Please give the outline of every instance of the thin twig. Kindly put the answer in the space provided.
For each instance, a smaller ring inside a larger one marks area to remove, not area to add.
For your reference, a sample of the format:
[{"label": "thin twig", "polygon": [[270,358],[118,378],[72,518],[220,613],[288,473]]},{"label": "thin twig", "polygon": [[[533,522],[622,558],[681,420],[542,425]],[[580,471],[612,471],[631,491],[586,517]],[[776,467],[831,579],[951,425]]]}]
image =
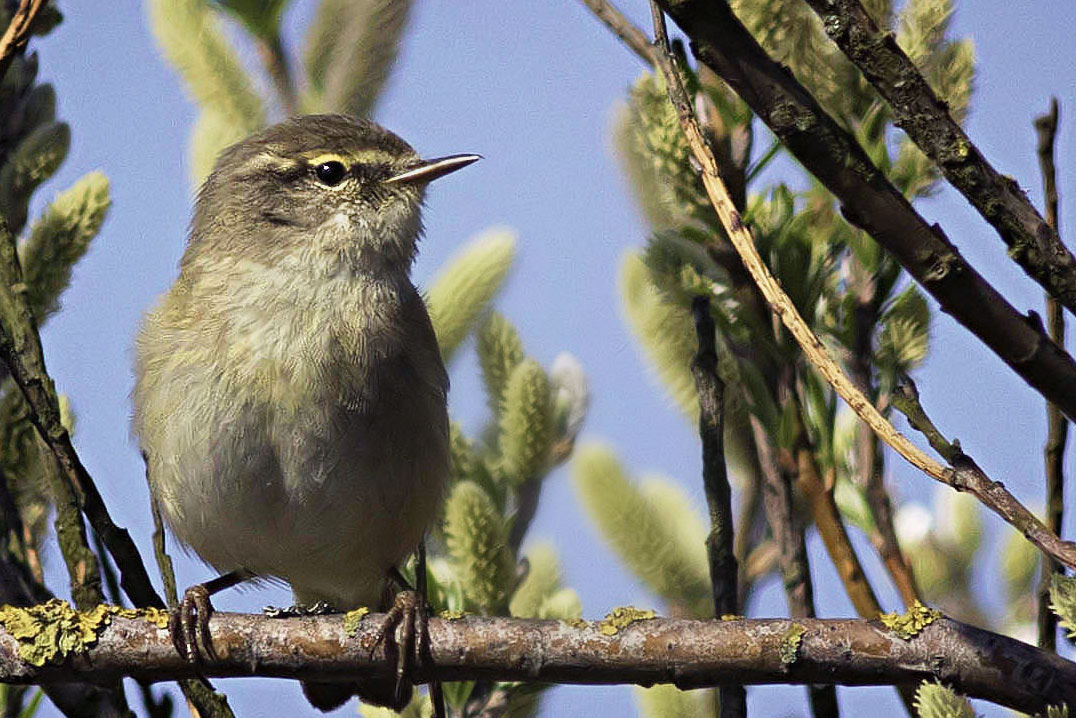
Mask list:
[{"label": "thin twig", "polygon": [[[562,621],[469,616],[456,620],[430,619],[431,662],[416,666],[410,677],[417,682],[471,680],[517,681],[576,684],[669,683],[689,690],[730,681],[746,684],[801,684],[888,685],[940,678],[962,693],[1027,712],[1042,712],[1046,705],[1076,705],[1076,664],[1023,642],[942,617],[932,621],[910,639],[901,638],[878,622],[859,619],[745,619],[725,621],[670,619],[640,620],[614,631],[595,621],[572,626]],[[93,679],[121,675],[157,682],[202,674],[208,677],[265,676],[324,681],[353,679],[359,675],[389,677],[396,668],[378,634],[384,614],[368,615],[350,632],[343,616],[272,618],[259,615],[215,613],[209,622],[217,655],[193,666],[176,653],[167,631],[139,618],[114,617],[92,646],[60,663],[35,666],[17,659],[14,636],[0,630],[0,681],[18,683]]]},{"label": "thin twig", "polygon": [[906,416],[910,426],[923,434],[933,448],[949,462],[949,479],[944,482],[959,491],[968,491],[1048,555],[1071,567],[1076,563],[1076,544],[1060,539],[998,482],[993,481],[971,458],[963,452],[958,442],[949,442],[933,423],[921,405],[917,388],[911,378],[905,377],[893,395],[893,406]]},{"label": "thin twig", "polygon": [[[235,718],[224,693],[216,691],[200,678],[198,680],[186,679],[177,681],[185,698],[197,710],[197,714],[206,718]],[[154,528],[153,539],[154,553],[164,588],[165,598],[170,609],[177,610],[178,598],[176,583],[172,561],[167,551],[165,529],[161,513],[156,500],[151,494],[150,505]],[[149,468],[146,462],[147,482]]]},{"label": "thin twig", "polygon": [[1038,212],[1015,181],[998,173],[989,163],[949,112],[948,104],[936,95],[925,78],[897,43],[893,33],[881,31],[859,0],[805,0],[821,19],[825,31],[888,103],[897,124],[942,171],[944,175],[997,231],[1009,249],[1008,255],[1051,295],[1076,314],[1076,259],[1060,239],[1056,230]]},{"label": "thin twig", "polygon": [[[704,296],[695,299],[692,306],[698,342],[698,349],[691,366],[699,401],[699,432],[702,445],[703,480],[710,518],[710,530],[706,541],[715,617],[739,614],[737,581],[738,565],[734,550],[734,534],[731,492],[724,455],[724,383],[717,374],[716,331],[708,298]],[[722,685],[719,690],[720,718],[741,718],[747,715],[746,694],[743,685]],[[659,51],[667,50],[667,39],[659,32]],[[655,7],[656,23],[660,20],[660,11]]]},{"label": "thin twig", "polygon": [[[1045,449],[1046,497],[1046,522],[1051,531],[1061,536],[1064,509],[1064,482],[1063,459],[1067,441],[1068,421],[1057,407],[1047,401],[1048,435]],[[1052,97],[1049,112],[1035,119],[1034,125],[1038,138],[1037,151],[1044,188],[1046,222],[1058,233],[1058,197],[1055,160],[1055,143],[1059,120],[1059,109],[1057,99]],[[1052,650],[1056,649],[1057,618],[1050,608],[1049,588],[1054,573],[1063,573],[1063,567],[1048,558],[1044,558],[1038,598],[1038,646]],[[1065,318],[1058,300],[1047,295],[1047,326],[1052,339],[1062,347],[1065,342]]]},{"label": "thin twig", "polygon": [[1019,312],[962,258],[940,229],[927,223],[873,163],[851,135],[832,119],[786,69],[771,59],[732,13],[728,3],[697,0],[658,0],[690,38],[697,58],[724,79],[783,142],[790,152],[841,201],[844,215],[879,241],[939,303],[942,309],[970,330],[1041,394],[1055,402],[1070,418],[1076,415],[1076,361]]},{"label": "thin twig", "polygon": [[[783,582],[790,613],[793,618],[816,618],[812,581],[804,532],[795,514],[793,502],[792,477],[779,466],[770,438],[756,417],[750,419],[764,481],[762,488],[764,506],[778,549]],[[807,692],[814,718],[836,718],[839,714],[835,688],[831,685],[810,685]]]},{"label": "thin twig", "polygon": [[[672,67],[663,64],[670,98],[677,110],[689,145],[700,166],[703,184],[727,234],[770,306],[800,345],[809,361],[857,415],[884,441],[911,464],[938,481],[957,489],[969,491],[988,507],[1019,530],[1040,549],[1071,568],[1076,568],[1076,543],[1062,541],[1001,485],[988,479],[978,468],[973,472],[963,463],[947,467],[934,460],[893,427],[847,376],[811,330],[758,254],[751,235],[734,206],[718,173],[716,163],[700,131],[692,109]],[[706,14],[728,13],[728,8],[722,3],[707,4]],[[693,5],[694,0],[685,0],[677,5],[682,14],[684,6]],[[1039,331],[1035,334],[1050,346],[1057,347]],[[685,23],[689,24],[698,18],[688,13]],[[1031,328],[1027,321],[1019,320],[1023,328]],[[1037,347],[1041,350],[1047,346],[1040,342]],[[974,272],[966,264],[964,272]],[[782,72],[780,76],[786,79],[789,74]],[[950,265],[943,273],[953,270]],[[668,0],[657,0],[664,5]]]},{"label": "thin twig", "polygon": [[654,64],[653,54],[654,50],[647,35],[638,28],[614,6],[606,0],[581,0],[593,13],[600,20],[627,46],[646,63],[650,65]]},{"label": "thin twig", "polygon": [[30,37],[34,23],[42,9],[47,5],[47,0],[21,0],[6,30],[0,38],[0,82],[4,78],[16,52],[24,48]]},{"label": "thin twig", "polygon": [[[911,567],[900,547],[895,528],[891,500],[884,481],[884,455],[880,448],[878,436],[865,424],[861,423],[856,427],[855,451],[856,455],[857,481],[861,486],[875,526],[869,533],[869,538],[880,556],[906,607],[910,607],[921,599]],[[879,397],[873,378],[873,335],[880,318],[881,307],[876,278],[866,269],[853,251],[847,260],[849,292],[853,299],[852,314],[852,345],[848,365],[849,376],[872,401],[879,408],[888,397]]]},{"label": "thin twig", "polygon": [[121,572],[121,582],[125,591],[136,606],[164,606],[151,583],[137,548],[127,531],[115,525],[94,483],[75,451],[68,431],[62,424],[56,390],[46,369],[36,324],[26,300],[26,286],[23,281],[14,239],[4,218],[0,217],[0,355],[26,399],[31,422],[57,461],[59,474],[65,486],[108,548]]}]

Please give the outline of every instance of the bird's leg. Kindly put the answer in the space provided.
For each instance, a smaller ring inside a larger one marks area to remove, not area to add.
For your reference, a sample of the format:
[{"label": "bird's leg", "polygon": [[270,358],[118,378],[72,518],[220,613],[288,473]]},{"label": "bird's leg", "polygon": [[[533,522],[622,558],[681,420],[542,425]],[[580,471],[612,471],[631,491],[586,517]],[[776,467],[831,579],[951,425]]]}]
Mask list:
[{"label": "bird's leg", "polygon": [[173,644],[180,655],[190,663],[198,663],[201,657],[200,648],[211,660],[216,660],[208,624],[214,610],[210,598],[216,593],[254,578],[254,573],[240,569],[219,576],[207,582],[189,587],[185,592],[182,599],[172,612],[169,619],[169,627]]},{"label": "bird's leg", "polygon": [[[422,602],[419,618],[416,627],[418,635],[415,654],[416,665],[421,662],[423,649],[430,650],[430,640],[428,628],[428,618],[432,611],[432,607],[428,600],[427,579],[427,568],[425,544],[423,539],[417,549],[416,572],[416,581],[418,592]],[[431,703],[433,707],[435,718],[447,718],[446,706],[441,681],[432,681],[429,687]]]},{"label": "bird's leg", "polygon": [[[396,627],[400,628],[400,636],[397,642],[396,701],[400,704],[411,685],[407,678],[408,665],[418,666],[422,661],[424,648],[429,644],[428,625],[429,607],[426,591],[425,543],[419,545],[416,566],[417,590],[411,586],[395,567],[390,572],[390,578],[403,589],[394,596],[393,604],[378,630],[374,648],[385,642]],[[443,709],[439,710],[437,696],[441,693],[439,684],[434,687],[434,702],[437,718],[444,716]]]}]

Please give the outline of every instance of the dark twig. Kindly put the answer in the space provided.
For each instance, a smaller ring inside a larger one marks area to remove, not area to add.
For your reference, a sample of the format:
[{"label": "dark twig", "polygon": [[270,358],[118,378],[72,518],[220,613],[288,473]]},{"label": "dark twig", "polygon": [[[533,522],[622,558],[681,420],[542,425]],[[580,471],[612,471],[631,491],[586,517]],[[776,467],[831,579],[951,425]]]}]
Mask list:
[{"label": "dark twig", "polygon": [[16,53],[25,47],[31,34],[35,20],[47,3],[47,0],[21,0],[6,30],[0,38],[0,82],[3,79]]},{"label": "dark twig", "polygon": [[[214,690],[200,675],[197,679],[182,679],[177,682],[184,696],[196,709],[199,715],[208,718],[234,718],[225,694]],[[165,597],[171,610],[177,610],[178,595],[172,561],[167,551],[165,530],[161,514],[155,498],[151,494],[150,505],[154,527],[153,540],[155,557],[164,587]],[[147,465],[147,483],[148,481],[148,462]]]},{"label": "dark twig", "polygon": [[59,474],[64,485],[108,548],[121,572],[121,582],[125,591],[135,605],[145,607],[162,607],[163,603],[153,588],[137,548],[127,531],[115,525],[97,489],[74,449],[68,432],[61,422],[59,405],[53,382],[47,373],[35,322],[25,296],[26,291],[13,237],[4,219],[0,217],[0,355],[23,394],[30,409],[29,418],[57,461]]},{"label": "dark twig", "polygon": [[[1048,435],[1045,450],[1045,468],[1047,487],[1046,522],[1051,531],[1060,536],[1064,509],[1064,481],[1063,460],[1067,439],[1068,421],[1057,407],[1047,401]],[[1037,151],[1044,188],[1046,222],[1054,231],[1058,231],[1058,194],[1056,180],[1055,143],[1059,120],[1059,109],[1057,99],[1052,97],[1049,113],[1036,118],[1034,124],[1038,139]],[[1049,589],[1053,573],[1063,573],[1063,566],[1048,557],[1044,557],[1038,599],[1038,646],[1051,650],[1056,650],[1057,617],[1050,609]],[[1065,319],[1060,303],[1048,294],[1046,298],[1048,330],[1052,339],[1060,346],[1065,345]]]},{"label": "dark twig", "polygon": [[[762,487],[764,508],[778,548],[782,577],[790,614],[794,618],[816,618],[812,581],[804,532],[794,512],[792,484],[793,477],[781,470],[768,436],[760,422],[752,416],[751,421],[764,481]],[[835,688],[831,685],[809,685],[808,692],[812,713],[815,718],[836,718],[840,713]]]},{"label": "dark twig", "polygon": [[1060,240],[1056,228],[1044,220],[1015,181],[998,173],[990,164],[950,114],[948,104],[937,96],[927,81],[897,43],[893,34],[879,29],[859,0],[805,0],[819,16],[826,32],[889,104],[896,122],[931,160],[935,162],[952,185],[961,192],[989,223],[993,225],[1009,248],[1008,254],[1051,295],[1076,314],[1076,259]]},{"label": "dark twig", "polygon": [[[724,383],[717,374],[716,331],[708,298],[704,296],[695,298],[692,307],[698,341],[698,349],[691,367],[698,395],[700,412],[699,431],[702,446],[703,480],[710,518],[710,529],[707,539],[707,548],[715,617],[739,613],[737,584],[738,564],[734,551],[734,532],[731,493],[724,453]],[[747,715],[745,691],[743,685],[722,685],[719,690],[720,717],[725,718],[739,718]],[[659,32],[659,42],[667,48],[666,40]]]},{"label": "dark twig", "polygon": [[883,245],[941,305],[942,309],[968,328],[1041,394],[1056,403],[1069,417],[1076,416],[1076,362],[1008,302],[967,263],[938,227],[929,225],[870,160],[851,135],[844,131],[787,71],[771,59],[733,15],[727,3],[696,0],[658,0],[690,38],[696,56],[725,80],[775,133],[795,157],[842,201],[844,214]]},{"label": "dark twig", "polygon": [[581,0],[594,14],[600,20],[638,56],[649,65],[654,65],[654,49],[647,35],[638,28],[614,6],[606,0]]},{"label": "dark twig", "polygon": [[[592,622],[578,628],[562,621],[468,616],[457,620],[431,619],[429,627],[433,663],[415,667],[415,682],[477,680],[588,684],[673,682],[685,690],[732,681],[747,684],[802,684],[887,685],[939,678],[960,692],[1026,712],[1042,712],[1047,705],[1076,705],[1076,664],[1025,643],[945,618],[936,619],[907,641],[877,622],[860,619],[745,619],[728,621],[665,619],[640,620],[609,635]],[[210,621],[217,658],[208,657],[196,668],[177,654],[167,632],[144,620],[114,617],[93,646],[58,665],[33,666],[16,658],[14,637],[0,630],[0,681],[18,683],[99,679],[123,675],[155,682],[193,676],[198,670],[208,677],[266,676],[325,681],[348,679],[360,675],[389,677],[394,668],[377,636],[384,614],[366,616],[351,634],[343,616],[271,618],[260,615],[215,613]]]}]

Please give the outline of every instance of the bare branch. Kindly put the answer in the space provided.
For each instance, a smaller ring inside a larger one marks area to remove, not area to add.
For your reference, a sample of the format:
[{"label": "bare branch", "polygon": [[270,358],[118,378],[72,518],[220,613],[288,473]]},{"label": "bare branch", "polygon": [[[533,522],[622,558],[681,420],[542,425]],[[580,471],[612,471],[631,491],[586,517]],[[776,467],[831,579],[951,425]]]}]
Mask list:
[{"label": "bare branch", "polygon": [[826,32],[889,104],[897,124],[942,171],[944,175],[997,231],[1009,248],[1008,255],[1047,291],[1072,312],[1076,313],[1076,259],[1060,239],[1056,230],[1038,212],[1015,181],[998,173],[977,148],[950,114],[947,103],[937,97],[927,81],[897,43],[893,34],[879,29],[859,0],[805,0],[821,19]]},{"label": "bare branch", "polygon": [[[881,685],[939,678],[965,694],[1027,712],[1042,711],[1047,704],[1076,704],[1076,664],[1016,640],[944,618],[932,622],[910,640],[901,639],[878,622],[855,619],[746,619],[731,621],[660,619],[638,621],[609,636],[596,622],[578,628],[559,621],[468,616],[460,620],[430,620],[431,662],[417,667],[413,676],[419,682],[465,680],[533,681],[548,683],[595,684],[672,682],[684,689],[711,686],[730,681],[744,684],[835,683],[846,685]],[[193,677],[197,669],[207,677],[264,676],[311,680],[340,680],[362,675],[391,676],[396,663],[387,657],[384,642],[375,647],[382,615],[369,615],[349,634],[344,616],[273,618],[255,615],[215,613],[210,622],[217,659],[209,657],[196,669],[177,654],[167,631],[141,619],[113,618],[92,647],[59,665],[32,666],[17,659],[15,638],[0,630],[0,681],[18,683],[109,680],[121,675],[151,682]]]},{"label": "bare branch", "polygon": [[842,201],[844,214],[883,245],[941,305],[942,309],[968,328],[1041,394],[1056,403],[1070,418],[1076,415],[1076,361],[1012,306],[968,264],[940,230],[926,222],[891,183],[880,173],[851,135],[844,131],[788,72],[769,57],[734,16],[726,3],[694,0],[658,0],[689,36],[696,56],[726,81],[776,134],[795,157]]}]

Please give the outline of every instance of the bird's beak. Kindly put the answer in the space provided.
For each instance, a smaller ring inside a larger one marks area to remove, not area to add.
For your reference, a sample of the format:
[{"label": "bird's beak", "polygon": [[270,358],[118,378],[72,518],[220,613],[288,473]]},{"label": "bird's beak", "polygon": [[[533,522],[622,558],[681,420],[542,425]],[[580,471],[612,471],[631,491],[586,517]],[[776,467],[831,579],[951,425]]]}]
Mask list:
[{"label": "bird's beak", "polygon": [[420,183],[424,184],[474,163],[483,157],[476,154],[458,154],[425,161],[385,180],[383,184],[406,183]]}]

